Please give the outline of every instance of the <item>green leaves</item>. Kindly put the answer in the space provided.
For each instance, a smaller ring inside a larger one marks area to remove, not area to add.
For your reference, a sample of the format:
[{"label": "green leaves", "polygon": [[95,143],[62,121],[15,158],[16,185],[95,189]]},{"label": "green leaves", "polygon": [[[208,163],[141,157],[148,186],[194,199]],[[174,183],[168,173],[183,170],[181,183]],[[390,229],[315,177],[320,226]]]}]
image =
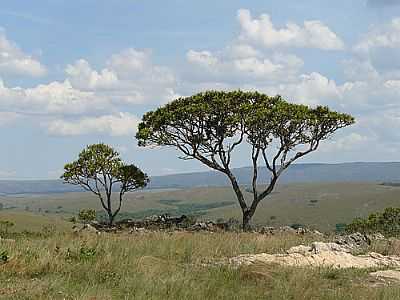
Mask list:
[{"label": "green leaves", "polygon": [[[139,126],[136,136],[139,146],[173,146],[183,153],[182,159],[196,159],[211,168],[224,173],[228,176],[234,190],[243,213],[243,222],[247,224],[253,215],[259,202],[272,192],[277,181],[282,172],[298,159],[317,149],[321,141],[327,138],[338,129],[354,124],[354,118],[349,115],[335,112],[321,106],[313,108],[303,105],[288,103],[280,95],[272,97],[256,92],[244,92],[239,90],[226,92],[222,91],[210,91],[183,98],[179,98],[162,107],[145,114]],[[250,207],[246,201],[235,177],[231,170],[230,165],[234,150],[245,141],[250,145],[253,169],[252,188],[253,200]],[[265,184],[262,192],[258,187],[258,165],[260,160],[264,161],[265,165],[271,174],[270,181]]]},{"label": "green leaves", "polygon": [[275,139],[281,140],[285,143],[285,147],[291,149],[300,144],[316,143],[326,138],[336,130],[354,123],[354,118],[349,115],[332,111],[327,107],[320,106],[313,108],[302,105],[288,103],[280,96],[271,97],[255,92],[234,91],[230,92],[214,91],[207,91],[190,97],[180,98],[166,105],[144,115],[136,136],[139,142],[139,146],[156,145],[163,145],[174,146],[181,150],[186,150],[186,155],[199,151],[203,148],[204,154],[210,154],[211,149],[216,149],[215,144],[242,134],[246,135],[246,140],[252,145],[265,148]]},{"label": "green leaves", "polygon": [[[132,164],[128,165],[123,163],[118,152],[106,144],[101,143],[88,146],[79,153],[78,159],[65,165],[64,170],[64,174],[60,177],[66,182],[74,185],[78,185],[98,196],[103,207],[109,215],[110,224],[112,224],[114,217],[119,213],[123,199],[123,195],[127,192],[146,186],[149,180],[146,174],[142,172],[139,168]],[[112,206],[111,195],[117,185],[119,189],[119,201],[117,209],[113,211]]]}]

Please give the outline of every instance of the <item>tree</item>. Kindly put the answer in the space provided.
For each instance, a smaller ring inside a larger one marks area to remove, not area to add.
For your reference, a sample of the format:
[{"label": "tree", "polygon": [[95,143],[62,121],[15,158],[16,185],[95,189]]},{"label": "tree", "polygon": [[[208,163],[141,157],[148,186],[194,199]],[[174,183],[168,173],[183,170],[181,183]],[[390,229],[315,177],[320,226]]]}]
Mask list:
[{"label": "tree", "polygon": [[[234,91],[230,92],[218,91],[209,91],[188,97],[179,98],[159,108],[144,115],[138,129],[136,136],[139,146],[173,146],[183,153],[182,159],[195,159],[213,169],[223,173],[228,177],[235,193],[243,214],[243,228],[247,229],[259,203],[272,192],[282,172],[298,159],[316,150],[321,142],[331,136],[336,130],[354,124],[354,118],[347,114],[338,113],[321,106],[314,108],[287,102],[279,96],[272,97],[256,92]],[[252,182],[252,200],[249,204],[245,198],[231,167],[232,158],[235,151],[243,143],[248,144],[253,169]],[[270,175],[270,180],[262,184],[258,182],[261,161]]]},{"label": "tree", "polygon": [[[77,160],[64,166],[64,174],[60,177],[67,183],[80,186],[98,196],[102,206],[108,216],[109,225],[112,225],[116,216],[120,211],[124,197],[126,193],[146,186],[149,180],[147,175],[140,170],[139,168],[132,164],[128,165],[122,162],[118,152],[109,146],[102,143],[88,146],[81,151]],[[113,211],[112,204],[112,194],[117,188],[119,196],[117,202],[117,208]]]}]

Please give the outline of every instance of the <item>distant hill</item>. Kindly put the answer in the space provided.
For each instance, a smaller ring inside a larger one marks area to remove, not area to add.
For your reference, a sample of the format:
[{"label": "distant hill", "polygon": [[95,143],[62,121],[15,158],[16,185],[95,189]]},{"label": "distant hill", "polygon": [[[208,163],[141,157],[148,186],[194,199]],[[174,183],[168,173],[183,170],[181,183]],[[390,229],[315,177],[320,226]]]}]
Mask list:
[{"label": "distant hill", "polygon": [[[357,163],[325,164],[295,164],[288,168],[280,179],[280,183],[311,182],[400,182],[400,162],[381,162],[377,163],[371,162],[361,162]],[[150,188],[183,187],[206,186],[221,186],[229,184],[225,175],[218,172],[211,171],[209,172],[202,172],[161,176],[152,177]],[[244,167],[233,170],[240,184],[246,185],[251,183],[252,167]],[[269,172],[264,168],[259,168],[259,182],[266,182],[269,178]]]},{"label": "distant hill", "polygon": [[[296,164],[291,166],[284,174],[281,178],[280,183],[311,182],[377,182],[396,183],[400,182],[400,162],[381,162],[377,163],[365,162],[358,163],[324,164]],[[164,188],[184,188],[204,186],[223,186],[229,184],[225,175],[212,171],[207,172],[202,172],[178,174],[163,176],[155,176],[151,178],[151,182],[149,188],[155,189]],[[5,180],[0,182],[0,195],[60,193],[82,191],[80,187],[65,184],[59,180]],[[239,168],[234,170],[240,184],[246,185],[250,183],[252,171],[250,167]],[[264,168],[260,168],[259,173],[260,182],[266,182],[268,173]]]}]

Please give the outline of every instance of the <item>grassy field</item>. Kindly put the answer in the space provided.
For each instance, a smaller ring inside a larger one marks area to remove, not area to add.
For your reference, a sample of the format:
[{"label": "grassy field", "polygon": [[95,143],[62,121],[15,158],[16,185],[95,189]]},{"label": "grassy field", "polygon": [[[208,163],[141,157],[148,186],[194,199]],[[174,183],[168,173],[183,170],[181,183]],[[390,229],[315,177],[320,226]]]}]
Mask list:
[{"label": "grassy field", "polygon": [[[396,207],[400,206],[400,187],[385,186],[373,183],[308,183],[304,184],[279,185],[275,192],[261,203],[253,222],[275,226],[295,224],[303,224],[324,231],[334,230],[336,224],[350,222],[354,217],[367,216],[369,213],[382,210],[386,207],[392,206]],[[234,217],[240,219],[241,213],[232,191],[229,187],[203,187],[183,190],[154,190],[128,194],[120,217],[132,217],[141,218],[146,215],[159,214],[167,212],[171,214],[195,214],[201,217],[214,219]],[[82,208],[93,208],[101,211],[99,201],[89,193],[69,193],[65,194],[35,195],[22,195],[10,197],[0,197],[0,203],[9,208],[2,212],[6,214],[13,212],[28,212],[51,217],[56,216],[64,218],[74,215]],[[251,193],[246,193],[247,199],[251,197]]]},{"label": "grassy field", "polygon": [[48,215],[41,215],[27,212],[11,211],[6,210],[4,211],[0,211],[0,221],[5,220],[13,223],[14,224],[9,231],[16,232],[30,231],[37,232],[47,228],[49,230],[55,230],[59,232],[67,232],[71,230],[72,223],[66,221],[56,216]]},{"label": "grassy field", "polygon": [[0,264],[0,299],[175,299],[289,299],[293,300],[326,299],[400,299],[400,286],[373,286],[368,276],[369,270],[335,270],[327,268],[305,269],[270,266],[259,266],[236,269],[214,263],[239,254],[264,252],[279,253],[294,245],[309,243],[314,238],[309,236],[286,235],[266,236],[254,234],[218,233],[171,233],[82,235],[78,236],[70,233],[58,233],[36,237],[18,236],[15,243],[0,243],[0,253],[6,253],[8,260]]}]

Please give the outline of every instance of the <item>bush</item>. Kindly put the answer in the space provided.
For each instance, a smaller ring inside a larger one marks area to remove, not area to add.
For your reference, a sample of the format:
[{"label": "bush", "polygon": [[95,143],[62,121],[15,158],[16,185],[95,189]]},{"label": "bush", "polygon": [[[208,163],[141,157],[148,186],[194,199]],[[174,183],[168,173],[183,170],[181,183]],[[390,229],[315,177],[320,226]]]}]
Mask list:
[{"label": "bush", "polygon": [[347,225],[348,224],[342,223],[338,223],[335,225],[336,231],[337,233],[341,233],[346,231]]},{"label": "bush", "polygon": [[9,229],[14,226],[14,223],[10,221],[0,221],[0,233],[7,234],[9,233]]},{"label": "bush", "polygon": [[92,209],[81,209],[78,215],[78,219],[83,222],[87,222],[85,223],[91,222],[96,220],[96,211]]},{"label": "bush", "polygon": [[0,263],[5,263],[9,260],[9,256],[7,251],[5,249],[4,251],[0,251]]},{"label": "bush", "polygon": [[370,214],[367,218],[358,218],[354,219],[351,223],[346,226],[346,231],[352,233],[350,232],[372,233],[379,232],[387,236],[400,236],[400,208],[391,208],[387,208],[382,212],[374,213]]},{"label": "bush", "polygon": [[290,227],[296,230],[300,228],[304,228],[306,227],[302,224],[294,223],[295,224],[291,224]]}]

